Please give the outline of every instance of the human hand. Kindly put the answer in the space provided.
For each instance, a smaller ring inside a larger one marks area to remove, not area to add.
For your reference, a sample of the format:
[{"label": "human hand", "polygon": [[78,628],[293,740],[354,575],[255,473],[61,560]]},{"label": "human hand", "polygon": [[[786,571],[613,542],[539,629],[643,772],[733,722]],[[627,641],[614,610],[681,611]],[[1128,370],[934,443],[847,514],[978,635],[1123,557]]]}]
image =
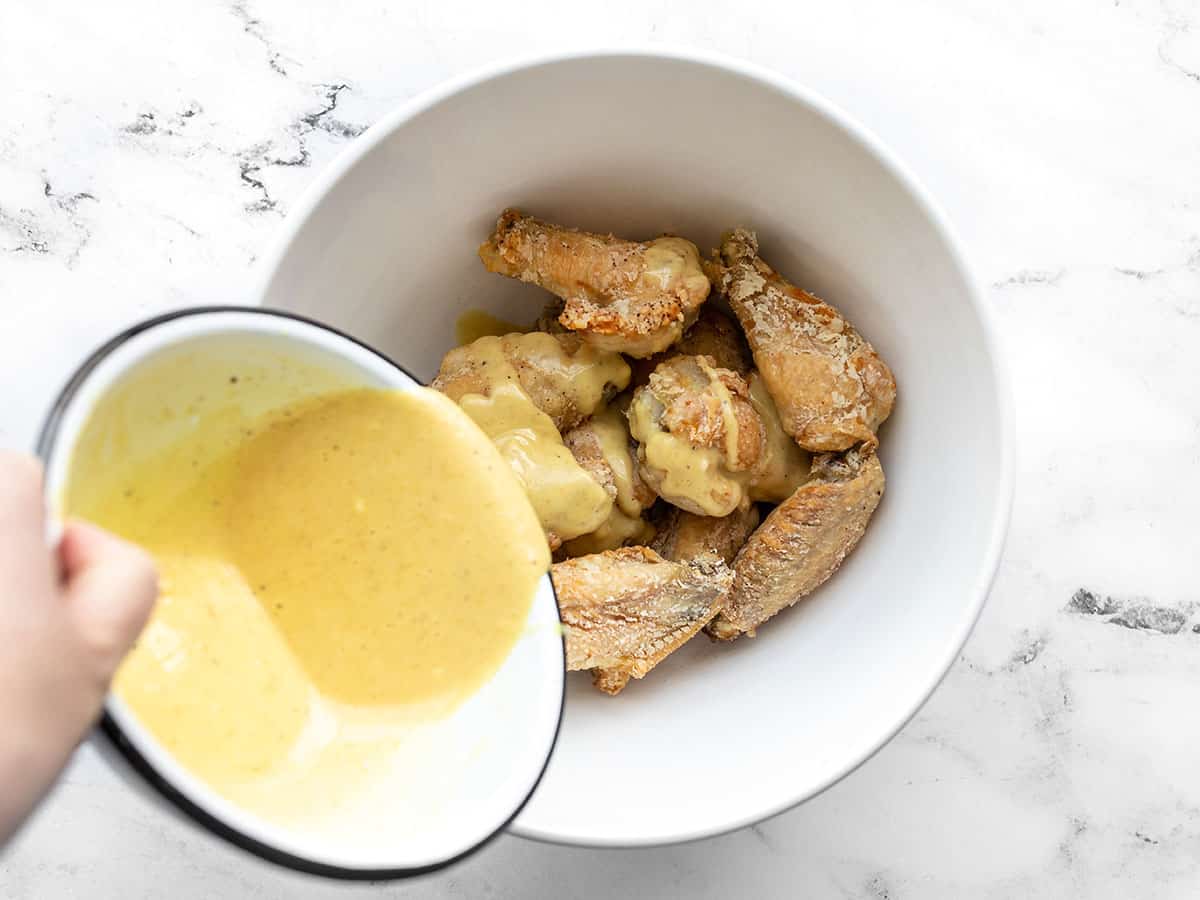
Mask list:
[{"label": "human hand", "polygon": [[143,551],[94,526],[76,521],[67,525],[57,549],[47,547],[41,466],[29,457],[0,449],[0,649],[0,722],[4,723],[0,744],[0,846],[9,838],[49,788],[98,716],[112,676],[150,614],[157,592],[157,579],[152,560]]}]

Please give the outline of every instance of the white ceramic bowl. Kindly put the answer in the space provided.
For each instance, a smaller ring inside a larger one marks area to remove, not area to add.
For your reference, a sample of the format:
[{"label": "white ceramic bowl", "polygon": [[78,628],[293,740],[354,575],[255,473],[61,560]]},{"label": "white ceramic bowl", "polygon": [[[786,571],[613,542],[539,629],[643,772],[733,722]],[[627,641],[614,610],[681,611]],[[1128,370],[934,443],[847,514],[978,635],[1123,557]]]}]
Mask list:
[{"label": "white ceramic bowl", "polygon": [[674,231],[711,248],[722,230],[740,223],[758,230],[764,257],[793,280],[839,306],[875,345],[897,374],[900,401],[880,434],[888,491],[860,547],[825,587],[748,638],[720,647],[698,638],[614,699],[593,691],[586,675],[571,677],[560,739],[545,779],[511,829],[524,836],[587,845],[647,845],[702,837],[754,822],[812,796],[854,769],[896,733],[929,696],[960,650],[982,607],[1003,544],[1012,487],[1012,420],[993,327],[957,241],[930,200],[878,141],[821,98],[772,74],[727,59],[658,50],[566,56],[492,69],[421,97],[377,123],[318,178],[266,258],[260,302],[320,318],[359,336],[429,379],[455,338],[455,319],[467,308],[482,307],[510,320],[530,321],[548,296],[530,286],[485,273],[474,254],[501,209],[512,204],[554,221],[641,238]]},{"label": "white ceramic bowl", "polygon": [[[393,878],[437,869],[475,849],[499,832],[528,799],[542,774],[554,743],[563,705],[563,648],[553,590],[546,576],[535,595],[523,634],[495,673],[474,694],[443,719],[415,724],[368,795],[319,820],[292,823],[266,819],[225,799],[180,764],[115,693],[107,699],[98,746],[116,770],[137,787],[154,788],[144,794],[255,854],[293,868],[339,878]],[[389,359],[326,326],[260,309],[206,308],[174,312],[133,326],[101,347],[79,368],[52,408],[39,439],[39,452],[46,464],[46,487],[53,509],[67,482],[75,444],[98,402],[142,366],[181,354],[217,360],[212,369],[223,382],[230,353],[253,353],[265,368],[278,359],[316,367],[349,384],[405,391],[417,386],[411,376]],[[197,392],[196,380],[173,382],[167,373],[153,384],[164,410],[173,410],[179,420]],[[296,380],[292,400],[329,388]],[[245,401],[256,409],[253,394]]]}]

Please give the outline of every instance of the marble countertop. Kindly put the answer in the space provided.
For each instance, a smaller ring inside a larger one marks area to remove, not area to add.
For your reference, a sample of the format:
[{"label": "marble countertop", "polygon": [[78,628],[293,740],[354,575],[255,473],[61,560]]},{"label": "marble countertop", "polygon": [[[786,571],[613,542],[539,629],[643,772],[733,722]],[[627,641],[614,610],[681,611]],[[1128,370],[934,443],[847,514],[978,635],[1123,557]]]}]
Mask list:
[{"label": "marble countertop", "polygon": [[[596,44],[666,41],[726,51],[776,69],[823,92],[881,135],[932,189],[964,236],[1003,329],[1017,406],[1018,481],[1011,535],[989,604],[961,658],[924,710],[876,758],[819,798],[759,826],[695,844],[653,850],[592,852],[503,837],[458,868],[408,884],[359,888],[357,893],[415,897],[786,896],[877,898],[1200,896],[1200,591],[1197,587],[1200,415],[1200,5],[1196,0],[1061,0],[1009,3],[720,4],[713,2],[510,3],[241,0],[187,4],[124,0],[101,4],[4,0],[0,27],[0,443],[28,446],[46,404],[76,360],[100,339],[135,318],[187,303],[238,301],[250,285],[249,268],[308,181],[357,133],[408,96],[472,67],[516,54]],[[350,889],[276,870],[158,812],[124,790],[85,748],[38,817],[0,859],[0,897],[333,897]]]}]

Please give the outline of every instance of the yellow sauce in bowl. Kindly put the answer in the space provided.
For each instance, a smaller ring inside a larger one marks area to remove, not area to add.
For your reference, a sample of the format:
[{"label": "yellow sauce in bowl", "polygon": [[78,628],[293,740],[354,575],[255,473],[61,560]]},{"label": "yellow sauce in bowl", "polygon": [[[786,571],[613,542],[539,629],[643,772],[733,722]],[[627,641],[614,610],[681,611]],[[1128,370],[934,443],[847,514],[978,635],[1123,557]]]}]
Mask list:
[{"label": "yellow sauce in bowl", "polygon": [[340,377],[292,362],[283,366],[259,353],[253,366],[203,353],[144,363],[97,404],[75,447],[62,506],[67,514],[89,519],[147,547],[160,563],[162,595],[155,615],[116,679],[115,690],[144,727],[186,767],[226,797],[274,820],[310,816],[333,806],[338,795],[367,785],[417,723],[445,716],[496,673],[523,632],[535,591],[550,562],[542,529],[520,486],[491,442],[450,399],[425,388],[396,392],[351,387]]}]

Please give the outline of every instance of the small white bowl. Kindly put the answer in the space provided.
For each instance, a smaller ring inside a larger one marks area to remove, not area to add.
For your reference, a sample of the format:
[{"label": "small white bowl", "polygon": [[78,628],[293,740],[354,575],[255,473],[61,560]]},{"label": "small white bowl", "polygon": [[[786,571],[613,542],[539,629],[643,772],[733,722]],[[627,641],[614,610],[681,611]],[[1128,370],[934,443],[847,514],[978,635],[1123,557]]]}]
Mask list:
[{"label": "small white bowl", "polygon": [[786,275],[840,307],[894,367],[900,401],[880,437],[888,487],[881,507],[859,548],[827,586],[762,628],[757,637],[718,647],[698,638],[615,699],[594,692],[586,675],[572,677],[562,735],[543,784],[511,828],[523,836],[588,845],[648,845],[702,837],[754,822],[811,797],[861,764],[900,729],[930,695],[961,649],[983,605],[1004,541],[1013,482],[1011,411],[994,326],[958,243],[929,197],[876,139],[823,99],[771,73],[724,57],[659,49],[555,57],[494,68],[423,95],[377,123],[318,178],[265,258],[260,302],[327,320],[410,364],[426,379],[455,340],[455,319],[475,306],[512,321],[531,321],[546,297],[536,289],[485,272],[474,255],[502,207],[514,205],[551,220],[643,239],[671,230],[711,248],[722,230],[740,223],[758,230],[764,257]]},{"label": "small white bowl", "polygon": [[[527,800],[544,772],[561,721],[564,685],[564,655],[554,590],[547,575],[534,598],[524,632],[495,674],[447,718],[417,725],[403,747],[405,755],[382,780],[397,796],[383,828],[377,818],[295,826],[269,821],[228,801],[178,763],[115,693],[106,702],[98,748],[118,771],[147,794],[226,839],[266,859],[304,871],[340,878],[394,878],[431,871],[472,852],[502,830]],[[178,311],[135,325],[105,344],[83,364],[64,389],[44,424],[37,448],[46,465],[46,490],[53,509],[66,483],[74,447],[96,403],[140,365],[179,353],[202,355],[208,350],[219,351],[230,339],[297,362],[311,364],[361,386],[410,391],[419,383],[395,362],[333,328],[294,315],[253,308],[217,307]],[[164,407],[187,403],[189,384],[156,383]]]}]

